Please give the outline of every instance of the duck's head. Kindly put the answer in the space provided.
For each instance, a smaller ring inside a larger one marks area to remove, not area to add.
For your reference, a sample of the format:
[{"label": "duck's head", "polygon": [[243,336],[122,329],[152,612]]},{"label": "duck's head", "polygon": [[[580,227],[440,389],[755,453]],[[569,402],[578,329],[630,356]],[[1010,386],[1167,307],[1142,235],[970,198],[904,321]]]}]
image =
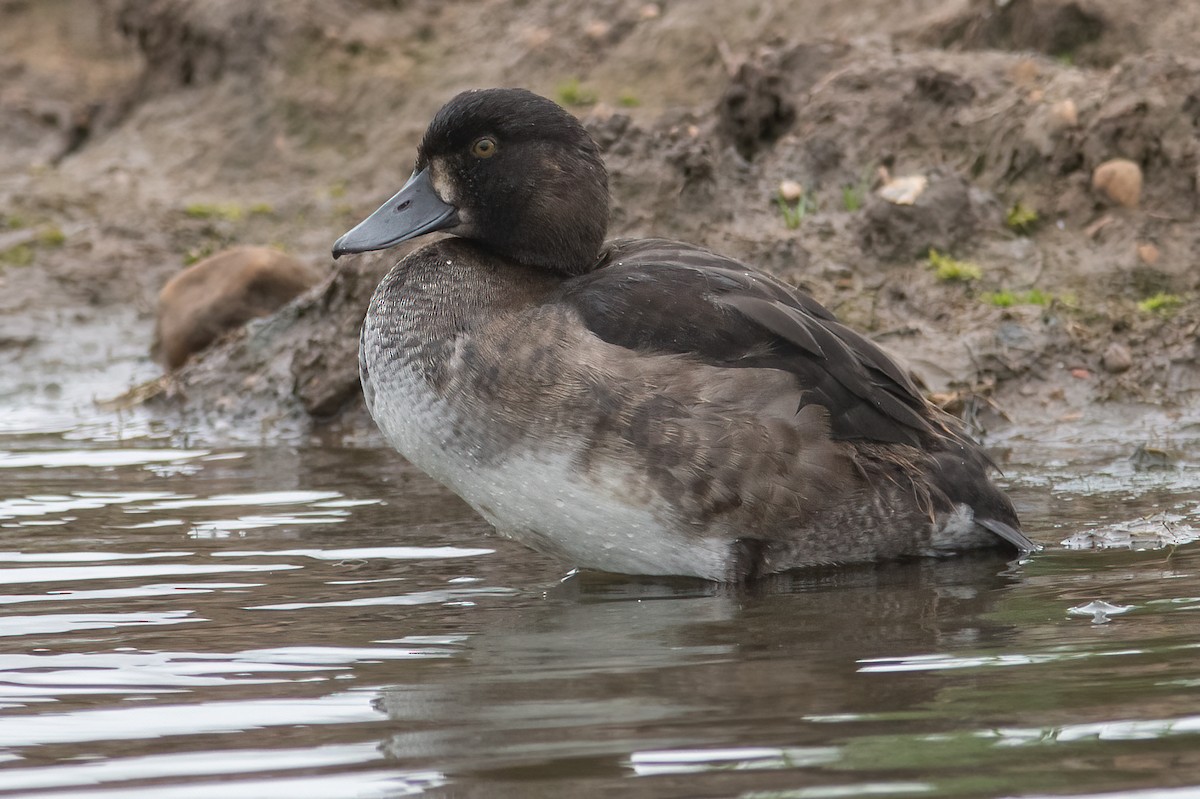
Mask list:
[{"label": "duck's head", "polygon": [[435,115],[419,147],[414,172],[402,189],[370,216],[336,241],[333,256],[383,249],[438,229],[476,242],[491,251],[526,265],[571,275],[587,272],[595,262],[608,229],[609,203],[606,172],[596,143],[574,117],[551,101],[523,89],[492,89],[463,92],[451,100]]}]

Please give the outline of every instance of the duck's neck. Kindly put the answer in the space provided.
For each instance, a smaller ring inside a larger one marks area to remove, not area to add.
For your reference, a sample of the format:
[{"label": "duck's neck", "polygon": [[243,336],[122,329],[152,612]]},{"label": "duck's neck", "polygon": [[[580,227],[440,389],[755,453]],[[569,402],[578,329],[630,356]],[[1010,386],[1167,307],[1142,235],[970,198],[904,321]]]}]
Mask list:
[{"label": "duck's neck", "polygon": [[596,265],[604,239],[603,230],[597,239],[590,238],[586,241],[577,241],[554,235],[553,231],[544,230],[535,235],[519,234],[510,246],[480,245],[485,249],[490,249],[494,252],[521,265],[563,278],[581,275],[591,271]]},{"label": "duck's neck", "polygon": [[380,287],[379,293],[387,296],[392,304],[389,314],[402,327],[417,330],[426,339],[448,338],[473,327],[499,309],[506,307],[518,307],[552,290],[563,278],[546,270],[517,263],[497,262],[496,257],[480,244],[459,238],[446,238],[416,250],[395,266]]},{"label": "duck's neck", "polygon": [[505,208],[492,210],[485,235],[476,237],[487,248],[518,263],[567,277],[582,275],[594,269],[606,237],[610,218],[609,197],[604,167],[597,161],[586,165],[588,172],[551,171],[548,175],[541,175],[533,197]]}]

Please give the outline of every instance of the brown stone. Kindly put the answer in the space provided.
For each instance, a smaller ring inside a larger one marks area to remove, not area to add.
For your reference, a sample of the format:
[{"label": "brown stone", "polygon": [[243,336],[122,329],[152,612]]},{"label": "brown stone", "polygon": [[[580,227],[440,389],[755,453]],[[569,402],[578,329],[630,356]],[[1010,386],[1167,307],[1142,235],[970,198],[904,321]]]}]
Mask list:
[{"label": "brown stone", "polygon": [[1132,356],[1129,348],[1118,342],[1112,342],[1106,349],[1102,356],[1102,366],[1108,373],[1119,374],[1128,371],[1132,366]]},{"label": "brown stone", "polygon": [[1016,63],[1010,70],[1010,77],[1014,83],[1020,86],[1031,86],[1036,82],[1040,75],[1041,71],[1037,61],[1030,58],[1025,58]]},{"label": "brown stone", "polygon": [[1051,108],[1051,118],[1057,130],[1069,128],[1075,128],[1078,124],[1078,113],[1077,108],[1073,100],[1067,99],[1054,103]]},{"label": "brown stone", "polygon": [[793,180],[784,180],[779,184],[778,191],[780,198],[787,202],[793,203],[799,201],[804,192],[801,184]]},{"label": "brown stone", "polygon": [[318,278],[307,265],[288,255],[265,247],[237,247],[214,255],[189,267],[169,280],[160,293],[157,301],[155,337],[151,350],[152,357],[171,370],[177,369],[193,354],[207,347],[223,334],[244,324],[251,319],[268,315],[316,283]]},{"label": "brown stone", "polygon": [[594,20],[585,25],[585,34],[591,39],[598,41],[603,39],[608,36],[612,29],[612,24],[598,20]]},{"label": "brown stone", "polygon": [[1106,161],[1094,169],[1092,180],[1093,189],[1101,192],[1112,201],[1128,208],[1136,207],[1140,200],[1143,183],[1142,170],[1135,162],[1119,158]]}]

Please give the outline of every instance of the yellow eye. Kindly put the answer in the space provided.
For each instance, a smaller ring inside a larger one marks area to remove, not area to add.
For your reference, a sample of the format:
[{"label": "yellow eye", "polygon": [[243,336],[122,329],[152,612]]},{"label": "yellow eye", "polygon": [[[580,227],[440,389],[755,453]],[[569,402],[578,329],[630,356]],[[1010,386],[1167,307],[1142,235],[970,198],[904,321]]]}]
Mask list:
[{"label": "yellow eye", "polygon": [[470,152],[474,157],[484,159],[492,157],[496,152],[498,148],[496,141],[491,136],[485,136],[478,139],[472,144]]}]

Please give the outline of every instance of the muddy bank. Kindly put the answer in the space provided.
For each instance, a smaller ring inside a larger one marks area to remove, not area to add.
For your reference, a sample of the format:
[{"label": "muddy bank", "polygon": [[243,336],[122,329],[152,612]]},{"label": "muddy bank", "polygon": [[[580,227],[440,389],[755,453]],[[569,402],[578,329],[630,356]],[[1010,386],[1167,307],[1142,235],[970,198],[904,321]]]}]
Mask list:
[{"label": "muddy bank", "polygon": [[[989,15],[990,3],[901,2],[756,4],[533,1],[525,3],[270,2],[248,6],[219,0],[128,0],[96,4],[3,2],[3,106],[0,359],[4,403],[56,406],[111,398],[159,374],[148,357],[156,292],[186,264],[233,244],[273,244],[329,276],[317,288],[268,319],[252,322],[173,375],[126,396],[167,420],[211,434],[375,440],[356,385],[357,328],[371,290],[396,254],[331,261],[331,241],[394,191],[408,173],[416,141],[434,110],[456,90],[478,85],[525,85],[571,105],[605,149],[614,195],[613,235],[663,235],[686,239],[756,263],[799,285],[904,359],[943,403],[996,420],[997,407],[1014,422],[1084,413],[1096,402],[1143,401],[1191,408],[1200,384],[1195,341],[1200,163],[1200,62],[1189,55],[1200,8],[1162,0],[1155,15],[1139,4],[1021,0]],[[1117,157],[1135,164],[1142,186],[1131,208],[1092,183],[1095,169]],[[74,329],[90,346],[64,346]]]}]

